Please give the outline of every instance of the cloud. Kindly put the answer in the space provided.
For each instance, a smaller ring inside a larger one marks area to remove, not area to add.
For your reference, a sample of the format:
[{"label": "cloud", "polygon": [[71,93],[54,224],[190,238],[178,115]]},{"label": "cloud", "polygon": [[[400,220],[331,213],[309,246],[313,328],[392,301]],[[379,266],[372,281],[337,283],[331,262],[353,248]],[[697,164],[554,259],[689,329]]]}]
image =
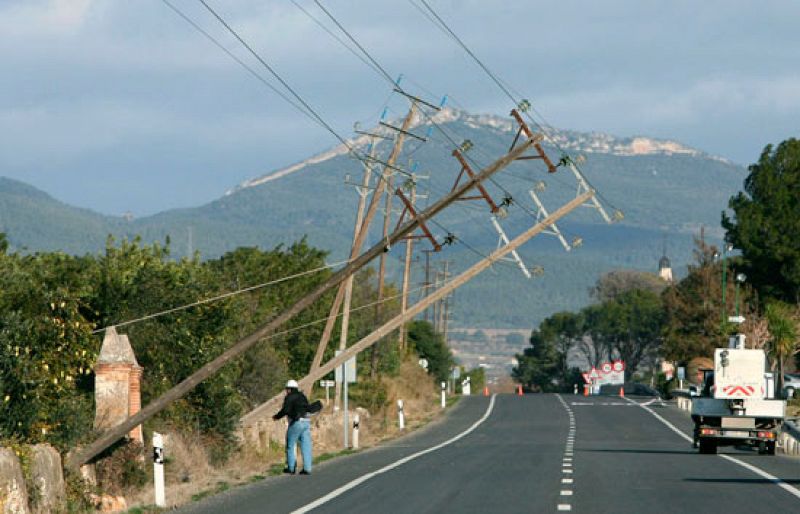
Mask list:
[{"label": "cloud", "polygon": [[73,34],[79,31],[83,25],[92,6],[92,0],[32,0],[24,2],[11,3],[0,9],[0,31],[7,36],[33,36]]}]

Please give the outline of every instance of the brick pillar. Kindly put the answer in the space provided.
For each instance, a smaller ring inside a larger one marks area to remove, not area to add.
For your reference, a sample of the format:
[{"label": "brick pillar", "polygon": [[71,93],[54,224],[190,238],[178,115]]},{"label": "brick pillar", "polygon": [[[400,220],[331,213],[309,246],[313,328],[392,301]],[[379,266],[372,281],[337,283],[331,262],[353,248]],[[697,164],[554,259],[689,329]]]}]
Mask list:
[{"label": "brick pillar", "polygon": [[[129,404],[128,417],[137,414],[141,409],[141,380],[143,373],[143,367],[136,365],[131,370],[129,377],[129,391],[128,404]],[[143,445],[144,443],[142,430],[142,426],[138,425],[129,432],[129,437],[133,440],[137,441]]]},{"label": "brick pillar", "polygon": [[[108,429],[117,425],[139,410],[141,405],[140,388],[143,369],[138,364],[127,336],[118,334],[112,326],[106,331],[99,357],[95,366],[95,391],[96,413],[94,427],[100,429]],[[129,438],[143,442],[141,426],[137,426],[129,434]]]}]

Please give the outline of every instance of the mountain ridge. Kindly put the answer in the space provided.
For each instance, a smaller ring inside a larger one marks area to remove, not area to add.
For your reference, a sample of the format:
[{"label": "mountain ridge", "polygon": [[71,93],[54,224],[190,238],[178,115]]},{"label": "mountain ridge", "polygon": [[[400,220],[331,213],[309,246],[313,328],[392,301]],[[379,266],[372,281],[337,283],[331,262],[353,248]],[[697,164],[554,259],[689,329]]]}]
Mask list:
[{"label": "mountain ridge", "polygon": [[[636,138],[575,137],[574,147],[598,149],[580,153],[588,158],[581,166],[609,211],[620,208],[626,219],[607,227],[594,210],[578,209],[558,225],[569,240],[581,238],[585,244],[566,255],[556,240],[542,235],[519,250],[528,266],[544,266],[545,277],[533,281],[522,280],[516,265],[498,265],[459,290],[456,317],[460,326],[526,327],[557,310],[579,308],[589,301],[587,291],[600,273],[621,267],[655,271],[666,238],[677,276],[692,257],[692,238],[703,225],[710,240],[721,238],[720,215],[730,197],[739,191],[747,170],[729,162],[667,140],[634,144]],[[102,252],[108,235],[130,239],[139,236],[146,243],[170,239],[172,257],[181,258],[199,250],[203,258],[213,258],[241,246],[272,248],[306,237],[310,244],[329,251],[331,262],[344,259],[349,254],[357,195],[347,175],[360,173],[363,167],[341,147],[334,147],[295,164],[247,181],[247,185],[197,207],[172,209],[131,221],[69,206],[23,183],[0,179],[0,231],[7,233],[11,247],[29,252],[55,250],[78,254]],[[514,135],[508,119],[448,111],[436,123],[449,135],[445,139],[434,132],[427,142],[410,141],[397,164],[430,178],[419,181],[421,207],[450,190],[461,166],[451,155],[452,140],[474,142],[469,158],[481,167],[505,154]],[[575,180],[569,172],[549,174],[541,161],[517,161],[484,185],[496,201],[510,197],[509,216],[500,222],[510,238],[534,224],[537,210],[527,192],[534,187],[550,212],[575,196]],[[451,269],[456,272],[495,249],[498,240],[485,202],[458,202],[440,214],[431,228],[438,241],[453,233],[454,243],[432,259],[454,259]],[[398,279],[403,245],[396,245],[390,256],[389,277]],[[366,246],[381,238],[379,221],[370,232]],[[551,157],[561,156],[560,149],[546,141],[542,144]],[[391,142],[379,142],[377,159],[385,158]],[[411,282],[422,282],[419,260]],[[418,251],[429,248],[425,240],[415,246]],[[394,185],[401,186],[405,177],[397,174]],[[483,298],[500,295],[487,306]],[[417,131],[425,128],[425,120],[418,120]],[[367,138],[355,140],[363,148]],[[584,134],[564,130],[561,134]]]}]

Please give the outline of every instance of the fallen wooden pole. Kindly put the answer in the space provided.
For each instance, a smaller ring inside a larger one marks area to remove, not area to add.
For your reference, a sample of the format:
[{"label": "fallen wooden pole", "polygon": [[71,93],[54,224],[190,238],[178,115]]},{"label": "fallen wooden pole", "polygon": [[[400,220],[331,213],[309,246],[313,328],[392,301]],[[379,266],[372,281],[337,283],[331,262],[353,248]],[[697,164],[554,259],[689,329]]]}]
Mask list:
[{"label": "fallen wooden pole", "polygon": [[95,457],[107,448],[126,435],[129,431],[163,410],[172,403],[186,395],[200,383],[212,375],[229,362],[248,350],[263,338],[307,308],[328,291],[341,283],[386,250],[387,244],[395,244],[418,228],[420,223],[426,221],[439,213],[479,183],[509,165],[541,138],[528,140],[496,161],[458,188],[442,198],[394,231],[387,240],[380,241],[340,270],[334,273],[313,291],[301,299],[288,309],[260,327],[214,359],[123,422],[108,430],[90,444],[70,454],[67,459],[67,466],[74,470]]}]

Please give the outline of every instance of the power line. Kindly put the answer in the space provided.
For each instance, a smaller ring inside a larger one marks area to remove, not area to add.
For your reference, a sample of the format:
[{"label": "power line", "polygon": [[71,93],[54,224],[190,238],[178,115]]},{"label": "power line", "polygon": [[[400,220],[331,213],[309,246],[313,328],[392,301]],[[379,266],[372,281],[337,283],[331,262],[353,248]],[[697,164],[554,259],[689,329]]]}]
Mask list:
[{"label": "power line", "polygon": [[276,72],[274,68],[267,63],[265,59],[248,44],[205,0],[198,0],[251,54],[252,54],[273,77],[280,82],[283,87],[315,117],[323,127],[327,130],[352,152],[352,149],[346,140],[337,133],[287,82]]},{"label": "power line", "polygon": [[301,113],[319,125],[319,121],[312,116],[304,108],[294,101],[268,81],[260,74],[230,51],[215,38],[196,23],[168,0],[162,0],[163,3],[201,34],[258,80]]},{"label": "power line", "polygon": [[325,265],[314,269],[283,277],[264,283],[243,288],[238,290],[232,291],[177,307],[172,308],[130,320],[112,325],[92,331],[92,334],[102,332],[111,327],[122,327],[153,319],[177,312],[183,311],[194,307],[210,303],[260,289],[270,286],[337,267],[350,262],[346,260],[339,262]]},{"label": "power line", "polygon": [[[437,26],[444,30],[483,70],[487,75],[509,98],[515,106],[519,105],[520,101],[516,99],[503,82],[492,72],[448,25],[430,5],[426,0],[419,0],[438,22]],[[567,155],[557,140],[550,135],[530,114],[527,109],[522,110],[528,118],[563,155]],[[613,208],[615,208],[613,204],[598,191],[581,172],[582,178],[594,191],[601,198]],[[573,165],[580,171],[576,164]],[[414,0],[410,0],[412,4]]]},{"label": "power line", "polygon": [[366,65],[373,68],[375,71],[379,71],[372,63],[368,62],[365,58],[352,48],[325,25],[295,0],[291,0],[294,5],[326,32],[337,41],[351,53]]}]

